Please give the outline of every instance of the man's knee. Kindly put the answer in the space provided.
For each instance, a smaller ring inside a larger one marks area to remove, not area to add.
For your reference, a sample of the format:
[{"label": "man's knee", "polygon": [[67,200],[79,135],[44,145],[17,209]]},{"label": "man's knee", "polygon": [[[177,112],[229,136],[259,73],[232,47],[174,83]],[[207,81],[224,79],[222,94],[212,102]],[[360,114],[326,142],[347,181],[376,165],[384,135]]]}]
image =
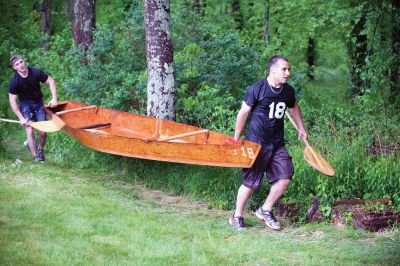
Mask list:
[{"label": "man's knee", "polygon": [[278,179],[276,182],[277,186],[278,186],[282,188],[287,188],[291,181],[292,180],[288,178],[286,179]]},{"label": "man's knee", "polygon": [[239,187],[238,193],[242,194],[246,194],[250,193],[251,194],[254,190],[254,188],[249,187],[243,184]]},{"label": "man's knee", "polygon": [[30,126],[25,126],[25,128],[26,134],[28,138],[30,137],[34,137],[34,131],[32,127]]}]

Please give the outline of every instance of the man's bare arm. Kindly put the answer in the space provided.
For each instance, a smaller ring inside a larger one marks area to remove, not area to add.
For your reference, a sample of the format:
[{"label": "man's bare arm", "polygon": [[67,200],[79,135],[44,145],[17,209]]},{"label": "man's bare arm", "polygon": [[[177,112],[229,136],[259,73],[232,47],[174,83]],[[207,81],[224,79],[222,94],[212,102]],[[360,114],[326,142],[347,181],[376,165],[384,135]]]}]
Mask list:
[{"label": "man's bare arm", "polygon": [[19,119],[22,125],[26,125],[28,122],[23,116],[19,108],[17,101],[18,96],[13,94],[9,93],[9,102],[12,109]]},{"label": "man's bare arm", "polygon": [[296,123],[298,127],[298,135],[299,139],[307,139],[308,134],[305,129],[303,123],[302,115],[301,110],[297,102],[296,102],[293,108],[290,109],[290,113]]},{"label": "man's bare arm", "polygon": [[249,114],[251,110],[251,106],[250,108],[243,100],[241,108],[238,113],[236,121],[235,129],[234,140],[237,141],[239,140],[243,130],[245,124],[247,120]]},{"label": "man's bare arm", "polygon": [[50,102],[50,107],[54,107],[58,105],[57,95],[57,91],[56,84],[54,80],[51,76],[48,76],[48,78],[45,83],[48,85],[49,85],[52,97],[52,100]]}]

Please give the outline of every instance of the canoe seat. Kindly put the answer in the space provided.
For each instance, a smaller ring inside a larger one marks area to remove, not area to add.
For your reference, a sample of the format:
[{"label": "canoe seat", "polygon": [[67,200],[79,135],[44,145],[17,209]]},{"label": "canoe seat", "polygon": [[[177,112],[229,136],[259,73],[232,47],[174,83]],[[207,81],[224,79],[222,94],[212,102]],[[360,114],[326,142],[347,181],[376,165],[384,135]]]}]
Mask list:
[{"label": "canoe seat", "polygon": [[82,129],[85,131],[98,135],[111,135],[110,133],[103,130],[95,129]]},{"label": "canoe seat", "polygon": [[81,127],[79,128],[83,130],[88,129],[101,128],[110,127],[111,125],[111,123],[97,123],[99,124],[88,125],[88,126]]}]

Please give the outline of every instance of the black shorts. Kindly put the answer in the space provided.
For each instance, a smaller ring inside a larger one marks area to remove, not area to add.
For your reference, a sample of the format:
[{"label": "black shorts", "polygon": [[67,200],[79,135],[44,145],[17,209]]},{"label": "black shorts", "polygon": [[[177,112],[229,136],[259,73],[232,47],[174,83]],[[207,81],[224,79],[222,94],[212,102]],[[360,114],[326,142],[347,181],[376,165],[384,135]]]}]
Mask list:
[{"label": "black shorts", "polygon": [[269,150],[262,147],[252,167],[250,168],[245,168],[242,170],[243,180],[243,184],[247,187],[255,189],[260,189],[264,175],[265,173],[268,177],[268,182],[271,184],[280,179],[291,179],[294,173],[294,168],[291,157],[284,146],[271,150]]}]

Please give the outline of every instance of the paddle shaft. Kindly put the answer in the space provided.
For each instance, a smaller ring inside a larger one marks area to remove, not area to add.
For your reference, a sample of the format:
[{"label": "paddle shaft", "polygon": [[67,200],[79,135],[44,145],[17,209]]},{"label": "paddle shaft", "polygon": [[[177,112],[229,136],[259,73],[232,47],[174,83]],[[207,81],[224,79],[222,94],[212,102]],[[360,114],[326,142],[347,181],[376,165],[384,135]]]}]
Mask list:
[{"label": "paddle shaft", "polygon": [[16,123],[20,124],[20,122],[21,121],[8,119],[0,118],[0,121],[8,122],[12,123]]},{"label": "paddle shaft", "polygon": [[[315,159],[316,159],[318,164],[322,167],[323,167],[323,166],[311,145],[309,143],[306,139],[302,139],[303,141],[309,149],[313,155]],[[288,111],[287,113],[286,111],[286,115],[289,119],[296,130],[298,131],[299,129],[296,123],[293,118]]]},{"label": "paddle shaft", "polygon": [[[298,132],[299,129],[296,123],[293,118],[288,111],[287,113],[286,111],[286,116],[287,116],[294,127]],[[307,146],[311,146],[310,145],[306,139],[302,139]]]}]

